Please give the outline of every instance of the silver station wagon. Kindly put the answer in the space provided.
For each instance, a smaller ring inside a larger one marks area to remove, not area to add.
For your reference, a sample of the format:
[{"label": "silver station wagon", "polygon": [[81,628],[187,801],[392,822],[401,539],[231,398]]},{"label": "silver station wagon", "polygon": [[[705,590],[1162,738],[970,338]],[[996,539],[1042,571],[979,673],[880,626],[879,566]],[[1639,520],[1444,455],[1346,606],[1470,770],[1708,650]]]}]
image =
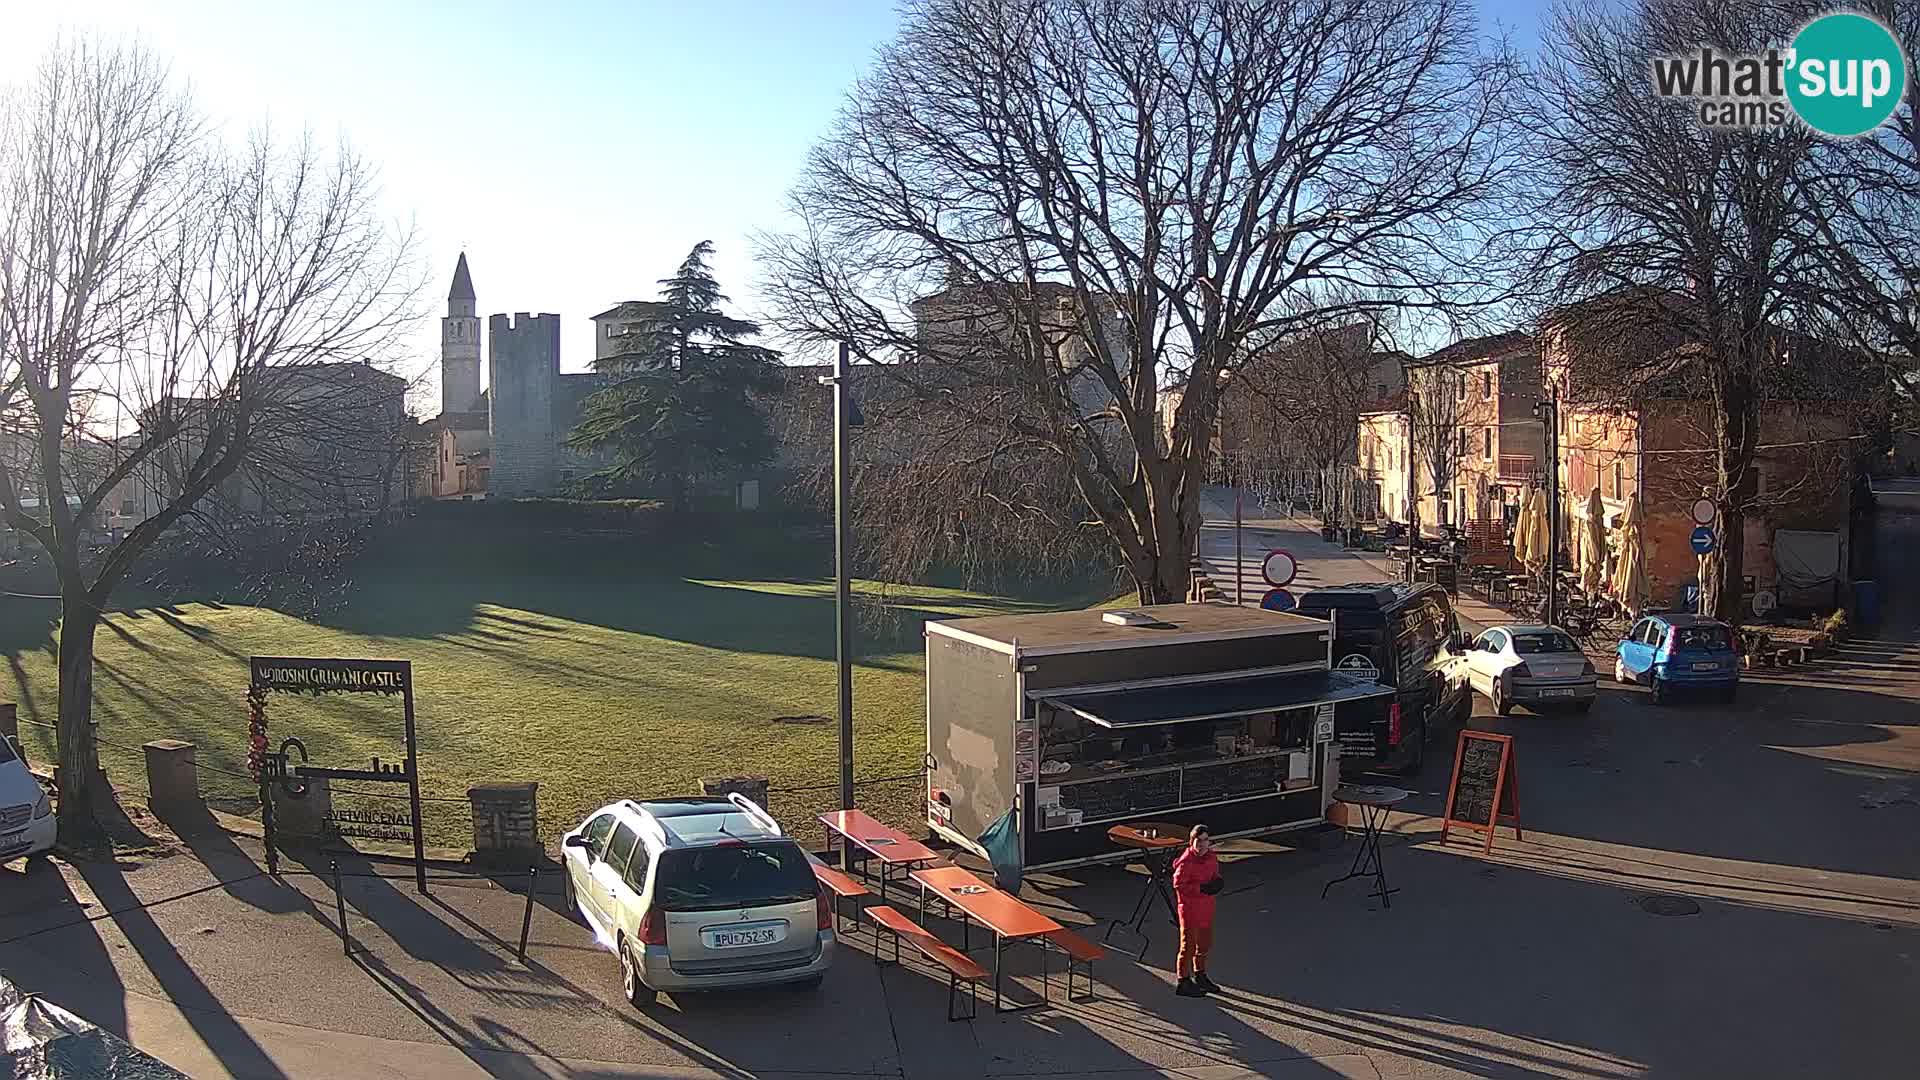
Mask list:
[{"label": "silver station wagon", "polygon": [[738,795],[643,802],[624,800],[602,807],[562,838],[567,904],[584,918],[601,944],[619,956],[625,995],[637,1006],[652,1002],[656,993],[791,984],[818,986],[832,961],[834,943],[832,906],[818,886],[805,853],[764,809]]}]

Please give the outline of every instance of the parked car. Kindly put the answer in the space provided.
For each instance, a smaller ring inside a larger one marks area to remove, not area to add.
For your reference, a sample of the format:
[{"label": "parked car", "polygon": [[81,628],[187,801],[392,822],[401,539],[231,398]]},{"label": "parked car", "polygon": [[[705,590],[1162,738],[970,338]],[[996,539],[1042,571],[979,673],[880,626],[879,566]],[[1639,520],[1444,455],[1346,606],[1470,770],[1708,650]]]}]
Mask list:
[{"label": "parked car", "polygon": [[1597,673],[1576,642],[1564,630],[1544,625],[1490,627],[1470,644],[1467,654],[1468,681],[1473,690],[1487,697],[1499,715],[1508,716],[1516,703],[1537,707],[1564,703],[1583,713],[1591,708],[1597,693]]},{"label": "parked car", "polygon": [[1333,621],[1331,657],[1333,669],[1366,676],[1398,690],[1387,709],[1337,716],[1336,731],[1344,773],[1372,771],[1418,773],[1430,741],[1446,738],[1447,729],[1462,724],[1471,713],[1471,694],[1460,659],[1465,649],[1448,593],[1436,584],[1362,583],[1311,590],[1300,598],[1296,613]]},{"label": "parked car", "polygon": [[620,961],[624,992],[636,1007],[653,1001],[655,993],[788,984],[817,987],[831,963],[835,944],[831,903],[817,884],[805,853],[763,808],[739,795],[642,802],[624,800],[604,806],[562,837],[565,899]]},{"label": "parked car", "polygon": [[0,741],[0,862],[23,857],[33,858],[52,849],[56,838],[56,825],[48,795],[28,769],[15,737],[9,736]]},{"label": "parked car", "polygon": [[1656,704],[1667,702],[1676,691],[1698,690],[1712,692],[1723,702],[1733,702],[1738,691],[1740,663],[1731,627],[1712,619],[1692,614],[1660,614],[1639,619],[1616,648],[1615,680],[1648,685]]}]

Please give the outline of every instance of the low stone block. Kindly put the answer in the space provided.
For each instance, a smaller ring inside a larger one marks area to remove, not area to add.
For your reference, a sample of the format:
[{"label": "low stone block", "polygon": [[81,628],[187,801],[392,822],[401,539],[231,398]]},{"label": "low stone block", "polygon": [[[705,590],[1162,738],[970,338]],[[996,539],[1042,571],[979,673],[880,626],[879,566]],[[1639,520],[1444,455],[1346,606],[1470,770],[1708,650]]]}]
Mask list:
[{"label": "low stone block", "polygon": [[475,858],[483,861],[521,858],[538,856],[543,850],[537,815],[537,783],[490,782],[471,785],[468,791],[474,830],[473,852]]},{"label": "low stone block", "polygon": [[281,784],[275,783],[269,788],[273,802],[277,835],[291,839],[322,839],[332,835],[333,827],[331,820],[333,810],[329,782],[326,778],[310,778],[305,781],[306,787],[304,795],[297,797],[286,791]]},{"label": "low stone block", "polygon": [[148,784],[149,806],[156,814],[164,818],[171,814],[190,813],[204,809],[198,786],[196,744],[171,738],[144,742],[143,747]]},{"label": "low stone block", "polygon": [[732,777],[702,777],[701,782],[703,793],[710,796],[722,796],[739,793],[763,808],[768,806],[769,778],[761,776],[736,776]]}]

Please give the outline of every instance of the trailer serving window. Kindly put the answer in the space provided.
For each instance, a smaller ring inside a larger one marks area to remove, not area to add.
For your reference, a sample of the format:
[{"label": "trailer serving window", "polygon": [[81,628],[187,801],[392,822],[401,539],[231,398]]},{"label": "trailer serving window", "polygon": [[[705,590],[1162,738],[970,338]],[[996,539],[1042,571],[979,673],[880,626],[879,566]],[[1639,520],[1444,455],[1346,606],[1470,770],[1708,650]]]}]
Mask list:
[{"label": "trailer serving window", "polygon": [[1039,702],[1039,828],[1064,828],[1129,817],[1147,809],[1199,806],[1313,787],[1312,752],[1320,722],[1331,725],[1331,707],[1337,700],[1381,692],[1377,685],[1329,673],[1204,682],[1119,691],[1043,696]]}]

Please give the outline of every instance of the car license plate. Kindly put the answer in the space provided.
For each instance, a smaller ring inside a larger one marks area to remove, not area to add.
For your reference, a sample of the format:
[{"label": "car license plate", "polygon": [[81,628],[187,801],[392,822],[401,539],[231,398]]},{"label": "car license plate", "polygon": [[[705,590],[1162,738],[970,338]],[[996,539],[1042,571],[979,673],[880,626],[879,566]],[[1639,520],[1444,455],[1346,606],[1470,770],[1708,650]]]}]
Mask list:
[{"label": "car license plate", "polygon": [[1546,689],[1541,691],[1542,697],[1572,697],[1576,692],[1572,689]]},{"label": "car license plate", "polygon": [[712,929],[704,932],[705,943],[709,948],[718,949],[738,948],[773,944],[781,940],[782,935],[778,926],[761,926]]},{"label": "car license plate", "polygon": [[1714,671],[1719,669],[1719,664],[1715,662],[1697,662],[1692,665],[1692,670],[1697,671]]}]

